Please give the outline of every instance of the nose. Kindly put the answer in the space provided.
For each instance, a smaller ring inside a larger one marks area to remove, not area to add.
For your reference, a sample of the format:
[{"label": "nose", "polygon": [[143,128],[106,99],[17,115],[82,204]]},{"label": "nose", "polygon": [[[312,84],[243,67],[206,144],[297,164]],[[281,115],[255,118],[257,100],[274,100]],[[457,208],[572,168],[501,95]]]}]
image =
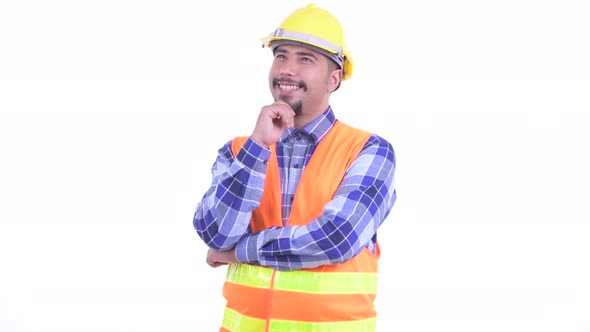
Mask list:
[{"label": "nose", "polygon": [[281,65],[279,69],[279,74],[282,76],[294,76],[296,68],[293,60],[289,59],[281,63]]}]

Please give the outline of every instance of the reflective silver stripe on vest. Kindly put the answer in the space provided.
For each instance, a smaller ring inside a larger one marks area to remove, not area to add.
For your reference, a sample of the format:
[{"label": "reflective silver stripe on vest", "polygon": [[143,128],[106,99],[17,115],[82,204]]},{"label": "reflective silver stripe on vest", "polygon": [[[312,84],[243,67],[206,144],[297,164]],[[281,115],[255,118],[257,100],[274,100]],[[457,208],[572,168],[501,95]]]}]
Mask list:
[{"label": "reflective silver stripe on vest", "polygon": [[[376,332],[376,318],[368,318],[359,320],[331,322],[306,322],[292,321],[273,319],[269,320],[269,331],[294,331],[298,332],[302,331],[309,332]],[[267,323],[264,319],[259,319],[247,316],[226,307],[224,313],[222,327],[233,332],[241,332],[264,331]]]},{"label": "reflective silver stripe on vest", "polygon": [[[267,289],[273,288],[277,290],[282,290],[296,292],[304,292],[316,294],[376,294],[378,285],[377,274],[364,272],[314,272],[302,270],[292,271],[276,271],[273,282],[273,270],[267,267],[258,266],[246,264],[229,264],[227,272],[226,281],[246,286]],[[273,286],[270,285],[274,282]]]}]

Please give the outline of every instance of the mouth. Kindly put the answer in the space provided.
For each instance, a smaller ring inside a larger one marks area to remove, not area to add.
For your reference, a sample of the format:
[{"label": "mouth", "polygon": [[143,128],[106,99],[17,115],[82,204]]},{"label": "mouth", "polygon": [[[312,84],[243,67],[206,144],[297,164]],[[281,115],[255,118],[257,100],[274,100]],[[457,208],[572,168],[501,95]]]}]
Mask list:
[{"label": "mouth", "polygon": [[298,82],[287,80],[282,80],[274,79],[273,82],[273,87],[285,92],[291,92],[296,91],[301,89],[306,90],[306,87],[304,82]]},{"label": "mouth", "polygon": [[278,88],[285,91],[291,91],[298,90],[300,87],[297,85],[281,84],[277,84]]}]

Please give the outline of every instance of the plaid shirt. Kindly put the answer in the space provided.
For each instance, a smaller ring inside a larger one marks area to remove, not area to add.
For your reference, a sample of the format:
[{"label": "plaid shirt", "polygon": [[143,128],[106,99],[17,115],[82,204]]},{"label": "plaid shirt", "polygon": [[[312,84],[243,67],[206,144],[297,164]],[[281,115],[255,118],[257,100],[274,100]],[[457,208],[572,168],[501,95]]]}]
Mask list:
[{"label": "plaid shirt", "polygon": [[[325,206],[324,213],[304,226],[273,227],[254,234],[250,230],[250,220],[253,210],[259,206],[263,192],[267,161],[271,152],[248,139],[236,157],[231,153],[231,140],[221,148],[212,169],[213,182],[211,186],[197,206],[193,221],[197,233],[209,247],[222,250],[236,249],[236,257],[241,262],[266,266],[280,270],[293,270],[343,262],[359,254],[365,246],[374,253],[377,239],[377,229],[387,217],[396,199],[394,184],[395,156],[391,144],[377,135],[372,135],[347,172],[333,199]],[[330,106],[323,114],[299,132],[294,128],[286,129],[276,146],[281,181],[283,222],[285,226],[291,210],[291,204],[300,178],[316,147],[337,120]]]}]

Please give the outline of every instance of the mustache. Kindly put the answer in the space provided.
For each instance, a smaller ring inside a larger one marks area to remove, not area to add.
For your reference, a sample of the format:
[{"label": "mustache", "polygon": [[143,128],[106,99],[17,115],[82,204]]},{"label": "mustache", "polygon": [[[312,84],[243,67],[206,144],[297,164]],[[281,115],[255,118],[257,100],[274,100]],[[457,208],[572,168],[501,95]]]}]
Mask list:
[{"label": "mustache", "polygon": [[284,83],[288,83],[300,86],[302,88],[303,88],[305,92],[307,90],[307,86],[305,82],[301,81],[297,81],[290,79],[283,79],[285,78],[279,79],[276,78],[272,80],[273,87],[274,86],[276,86],[280,83],[278,82]]}]

